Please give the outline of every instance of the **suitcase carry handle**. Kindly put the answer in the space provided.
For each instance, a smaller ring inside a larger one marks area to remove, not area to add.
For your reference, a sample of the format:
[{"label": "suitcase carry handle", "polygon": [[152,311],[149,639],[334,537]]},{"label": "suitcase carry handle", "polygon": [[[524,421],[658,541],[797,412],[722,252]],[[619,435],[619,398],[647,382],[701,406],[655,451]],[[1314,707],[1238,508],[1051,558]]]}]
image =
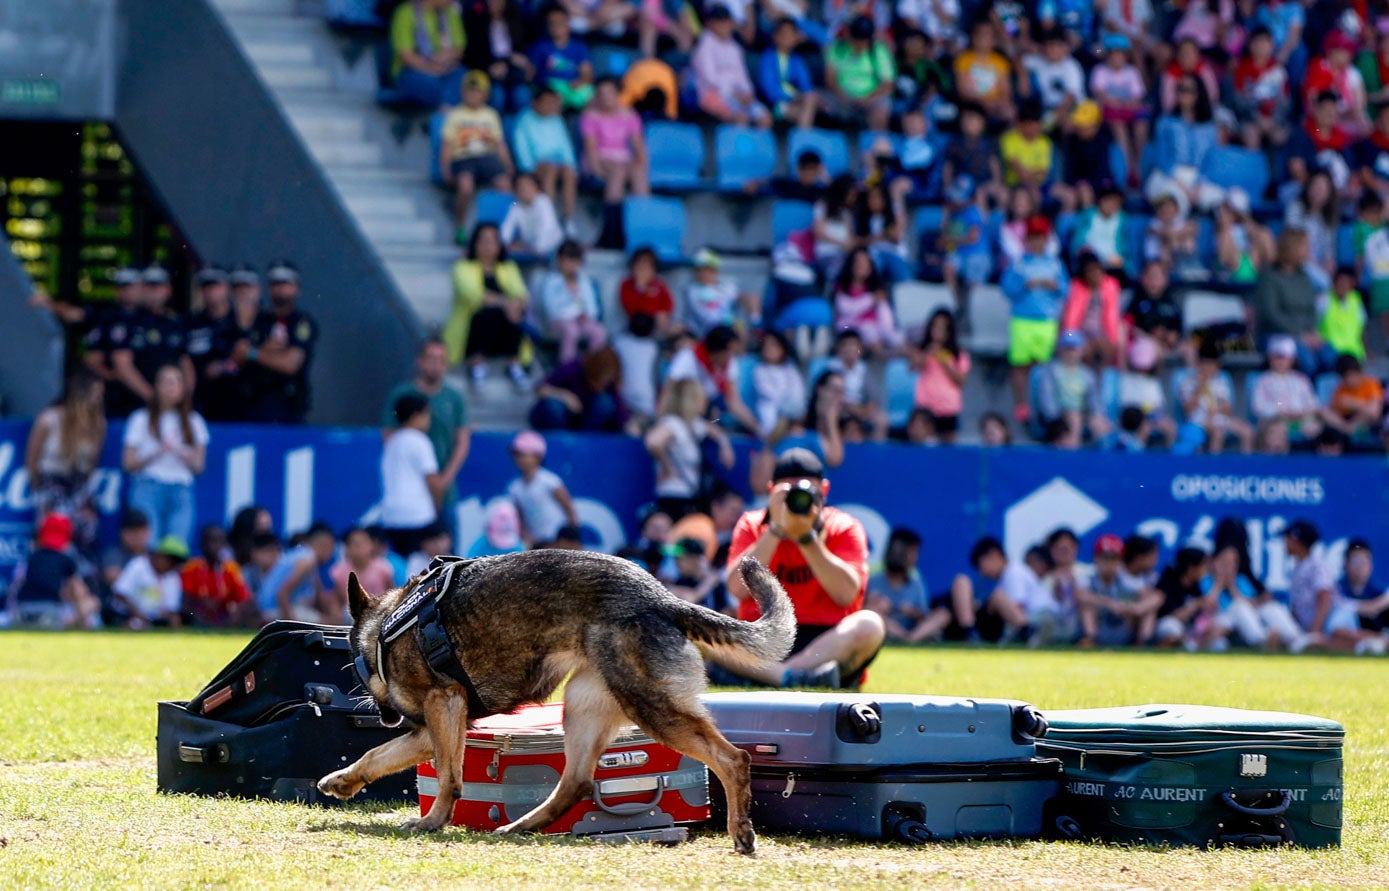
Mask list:
[{"label": "suitcase carry handle", "polygon": [[1220,799],[1223,804],[1235,812],[1249,816],[1258,817],[1278,816],[1284,814],[1292,804],[1292,794],[1284,789],[1278,803],[1264,807],[1243,804],[1236,800],[1234,791],[1226,791],[1221,794]]},{"label": "suitcase carry handle", "polygon": [[178,748],[179,761],[186,763],[228,763],[230,759],[229,747],[223,743],[201,746],[181,742]]},{"label": "suitcase carry handle", "polygon": [[[668,779],[664,774],[638,777],[624,777],[595,782],[592,798],[594,804],[604,811],[615,816],[631,816],[645,811],[658,804],[668,785]],[[651,800],[619,803],[611,803],[605,800],[605,796],[624,796],[648,791],[652,793]]]},{"label": "suitcase carry handle", "polygon": [[1225,834],[1218,837],[1219,844],[1225,847],[1250,848],[1277,847],[1291,842],[1291,837],[1281,835],[1250,833],[1242,834]]}]

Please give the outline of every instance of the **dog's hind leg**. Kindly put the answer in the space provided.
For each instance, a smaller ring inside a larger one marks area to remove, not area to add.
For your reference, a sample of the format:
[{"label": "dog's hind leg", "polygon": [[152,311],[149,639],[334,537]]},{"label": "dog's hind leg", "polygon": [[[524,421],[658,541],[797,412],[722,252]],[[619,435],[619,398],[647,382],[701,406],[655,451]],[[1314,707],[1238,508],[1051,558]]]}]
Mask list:
[{"label": "dog's hind leg", "polygon": [[433,747],[433,755],[439,783],[438,794],[429,812],[422,817],[406,821],[401,828],[408,831],[435,831],[445,826],[449,821],[455,804],[461,795],[463,759],[466,745],[467,723],[467,706],[465,693],[459,686],[444,688],[433,688],[424,696],[423,709],[426,725]]},{"label": "dog's hind leg", "polygon": [[417,728],[411,733],[400,736],[370,750],[350,766],[323,777],[317,785],[321,792],[343,800],[351,799],[366,785],[378,779],[412,767],[429,758],[432,752],[432,743],[429,735],[424,728]]},{"label": "dog's hind leg", "polygon": [[750,815],[752,801],[750,755],[729,743],[717,729],[699,699],[705,683],[703,664],[694,648],[687,646],[676,655],[663,651],[664,670],[655,675],[649,667],[662,664],[649,657],[624,665],[619,659],[604,665],[615,695],[626,713],[658,742],[704,763],[713,771],[724,788],[728,809],[728,830],[738,854],[755,854],[756,838]]},{"label": "dog's hind leg", "polygon": [[543,803],[517,820],[496,830],[504,834],[541,830],[553,823],[579,801],[592,795],[597,761],[620,728],[628,723],[621,709],[601,677],[589,668],[581,667],[571,676],[565,689],[564,728],[565,767],[558,784]]}]

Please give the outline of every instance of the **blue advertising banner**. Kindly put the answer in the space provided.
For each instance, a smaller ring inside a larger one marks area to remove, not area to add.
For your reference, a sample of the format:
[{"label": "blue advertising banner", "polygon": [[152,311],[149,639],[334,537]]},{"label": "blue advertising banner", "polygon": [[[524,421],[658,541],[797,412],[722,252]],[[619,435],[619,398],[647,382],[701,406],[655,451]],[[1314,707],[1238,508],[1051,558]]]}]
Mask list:
[{"label": "blue advertising banner", "polygon": [[[1058,526],[1069,526],[1080,536],[1085,553],[1099,534],[1140,532],[1157,537],[1168,551],[1189,542],[1208,547],[1216,523],[1226,516],[1240,517],[1249,531],[1254,568],[1277,590],[1286,585],[1287,568],[1280,532],[1293,518],[1307,518],[1321,527],[1328,556],[1337,566],[1347,538],[1363,536],[1378,549],[1388,549],[1389,464],[1374,458],[1177,457],[1163,454],[1131,455],[1029,449],[918,448],[894,444],[848,446],[844,465],[832,471],[830,501],[863,520],[876,556],[894,524],[911,526],[925,538],[920,567],[931,590],[944,590],[955,573],[965,568],[968,548],[980,534],[998,535],[1015,558]],[[227,522],[242,507],[256,503],[269,509],[281,531],[296,532],[320,517],[339,528],[372,521],[380,491],[380,433],[375,429],[269,427],[214,425],[207,466],[197,485],[197,522]],[[589,545],[612,552],[634,535],[638,510],[652,499],[653,465],[639,441],[617,436],[550,434],[546,465],[563,479],[575,499]],[[33,512],[23,460],[28,423],[0,420],[0,584],[6,582],[29,547]],[[458,548],[464,551],[482,532],[486,507],[516,475],[505,433],[479,433],[459,479]],[[97,485],[98,505],[112,526],[122,501],[124,479],[119,472],[119,429],[111,433]],[[732,479],[747,480],[747,443],[743,443]]]}]

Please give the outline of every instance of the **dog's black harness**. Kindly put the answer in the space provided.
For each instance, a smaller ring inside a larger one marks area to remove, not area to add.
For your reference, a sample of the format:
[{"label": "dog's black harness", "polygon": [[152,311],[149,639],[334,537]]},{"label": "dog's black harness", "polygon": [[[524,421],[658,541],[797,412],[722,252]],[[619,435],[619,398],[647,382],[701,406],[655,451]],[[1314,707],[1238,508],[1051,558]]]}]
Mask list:
[{"label": "dog's black harness", "polygon": [[[482,699],[471,678],[458,658],[452,641],[439,615],[438,603],[451,589],[455,572],[472,561],[450,556],[440,556],[434,558],[427,570],[416,583],[410,594],[383,622],[377,638],[377,673],[386,682],[384,647],[412,629],[419,647],[431,669],[453,680],[465,689],[469,720],[495,714]],[[354,663],[357,672],[365,686],[370,675],[363,655],[358,655]]]}]

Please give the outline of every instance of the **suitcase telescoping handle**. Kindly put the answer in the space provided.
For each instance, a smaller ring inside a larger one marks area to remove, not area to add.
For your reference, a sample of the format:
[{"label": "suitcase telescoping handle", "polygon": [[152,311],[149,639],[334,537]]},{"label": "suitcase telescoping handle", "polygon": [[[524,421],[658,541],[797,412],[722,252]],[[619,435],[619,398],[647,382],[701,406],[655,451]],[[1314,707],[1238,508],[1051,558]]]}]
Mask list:
[{"label": "suitcase telescoping handle", "polygon": [[[615,816],[631,816],[647,810],[657,805],[668,785],[668,778],[664,775],[649,775],[651,776],[623,777],[595,782],[592,798],[595,804],[604,811]],[[649,801],[640,801],[617,803],[608,802],[604,796],[624,796],[651,791],[652,795]]]}]

